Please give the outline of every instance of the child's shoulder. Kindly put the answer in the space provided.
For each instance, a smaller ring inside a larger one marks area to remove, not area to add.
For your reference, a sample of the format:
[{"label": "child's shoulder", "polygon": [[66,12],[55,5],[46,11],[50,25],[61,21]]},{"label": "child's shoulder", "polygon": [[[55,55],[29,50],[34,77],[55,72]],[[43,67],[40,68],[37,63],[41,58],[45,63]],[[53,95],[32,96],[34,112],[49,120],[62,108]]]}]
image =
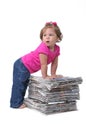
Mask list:
[{"label": "child's shoulder", "polygon": [[55,43],[55,48],[58,49],[60,49],[60,46],[56,44]]}]

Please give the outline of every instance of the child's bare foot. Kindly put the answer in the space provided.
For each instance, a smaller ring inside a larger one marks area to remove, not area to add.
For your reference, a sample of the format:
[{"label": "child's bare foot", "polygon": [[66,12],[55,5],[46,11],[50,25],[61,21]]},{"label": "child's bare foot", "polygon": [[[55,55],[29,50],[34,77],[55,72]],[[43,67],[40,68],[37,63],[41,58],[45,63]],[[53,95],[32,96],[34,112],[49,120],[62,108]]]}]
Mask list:
[{"label": "child's bare foot", "polygon": [[26,107],[26,106],[27,105],[23,104],[18,108],[22,109]]}]

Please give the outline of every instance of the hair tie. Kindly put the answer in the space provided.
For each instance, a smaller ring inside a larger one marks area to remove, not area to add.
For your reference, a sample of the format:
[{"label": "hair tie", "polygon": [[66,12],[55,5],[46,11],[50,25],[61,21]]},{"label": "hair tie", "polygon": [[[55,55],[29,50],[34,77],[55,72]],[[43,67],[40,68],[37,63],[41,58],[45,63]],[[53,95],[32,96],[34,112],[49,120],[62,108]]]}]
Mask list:
[{"label": "hair tie", "polygon": [[46,22],[46,25],[50,24],[56,26],[57,26],[57,23],[55,22]]}]

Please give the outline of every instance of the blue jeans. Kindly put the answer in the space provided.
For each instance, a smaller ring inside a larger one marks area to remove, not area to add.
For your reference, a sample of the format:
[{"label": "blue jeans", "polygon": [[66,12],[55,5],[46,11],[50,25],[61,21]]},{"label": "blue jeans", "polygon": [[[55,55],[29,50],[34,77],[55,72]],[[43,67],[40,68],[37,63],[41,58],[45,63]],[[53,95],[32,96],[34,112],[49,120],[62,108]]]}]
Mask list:
[{"label": "blue jeans", "polygon": [[24,65],[21,60],[22,59],[19,59],[15,61],[13,71],[13,83],[11,96],[10,103],[10,107],[15,108],[16,108],[20,107],[23,103],[24,98],[25,94],[28,84],[30,76],[30,72],[28,70]]}]

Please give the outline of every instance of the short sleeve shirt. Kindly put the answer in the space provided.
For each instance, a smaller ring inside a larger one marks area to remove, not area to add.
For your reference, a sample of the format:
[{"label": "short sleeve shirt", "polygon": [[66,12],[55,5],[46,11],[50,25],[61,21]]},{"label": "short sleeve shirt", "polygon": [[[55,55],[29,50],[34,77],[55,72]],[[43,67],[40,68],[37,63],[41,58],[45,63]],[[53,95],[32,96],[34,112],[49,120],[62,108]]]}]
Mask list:
[{"label": "short sleeve shirt", "polygon": [[60,47],[59,46],[55,44],[55,48],[54,51],[51,51],[48,47],[47,45],[46,47],[46,44],[42,42],[34,51],[32,51],[29,53],[21,57],[21,59],[23,63],[29,71],[31,73],[33,73],[39,71],[41,68],[40,59],[39,58],[39,54],[43,54],[47,55],[48,60],[47,63],[50,64],[56,57],[60,55]]}]

